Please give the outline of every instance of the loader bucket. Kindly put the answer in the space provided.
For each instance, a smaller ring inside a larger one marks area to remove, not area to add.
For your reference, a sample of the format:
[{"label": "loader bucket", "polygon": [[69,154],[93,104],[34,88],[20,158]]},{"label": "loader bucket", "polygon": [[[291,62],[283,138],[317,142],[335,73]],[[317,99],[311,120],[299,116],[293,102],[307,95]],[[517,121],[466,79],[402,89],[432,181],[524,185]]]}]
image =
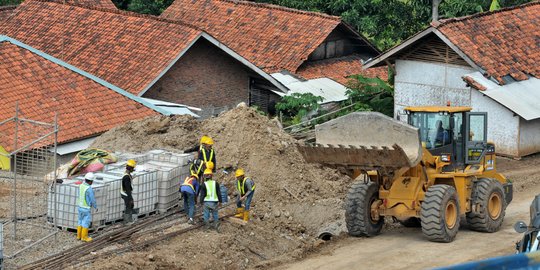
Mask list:
[{"label": "loader bucket", "polygon": [[380,168],[395,169],[417,166],[422,157],[422,149],[418,129],[414,127],[377,112],[356,112],[332,120],[316,126],[315,132],[316,140],[316,145],[299,145],[298,148],[307,162],[335,165],[342,165],[367,170]]}]

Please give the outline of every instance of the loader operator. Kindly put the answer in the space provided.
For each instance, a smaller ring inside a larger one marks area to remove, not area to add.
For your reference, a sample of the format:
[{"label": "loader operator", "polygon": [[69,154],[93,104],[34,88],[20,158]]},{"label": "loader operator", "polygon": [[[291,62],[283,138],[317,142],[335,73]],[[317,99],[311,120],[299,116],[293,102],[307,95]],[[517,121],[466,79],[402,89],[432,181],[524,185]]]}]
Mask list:
[{"label": "loader operator", "polygon": [[[237,187],[238,191],[237,200],[237,209],[235,217],[242,218],[245,222],[249,221],[249,214],[251,202],[254,194],[255,189],[255,185],[254,181],[250,178],[245,176],[245,173],[243,169],[236,169],[235,176],[237,180]],[[244,202],[244,207],[242,207],[242,202]]]},{"label": "loader operator", "polygon": [[450,144],[450,139],[449,132],[445,129],[443,128],[441,120],[437,120],[436,125],[436,133],[435,146],[443,146],[449,144]]},{"label": "loader operator", "polygon": [[136,165],[136,161],[132,159],[127,161],[126,166],[126,170],[122,179],[121,192],[121,196],[124,201],[125,207],[124,216],[123,221],[124,225],[129,224],[133,222],[133,217],[132,217],[134,206],[134,201],[132,195],[133,188],[132,187],[132,179],[133,179],[131,174],[134,170]]},{"label": "loader operator", "polygon": [[98,209],[95,199],[93,190],[91,186],[95,178],[94,173],[90,172],[85,175],[85,182],[79,186],[79,194],[77,202],[78,208],[78,219],[77,236],[77,240],[81,240],[85,242],[91,242],[92,238],[88,236],[88,231],[92,220],[91,213],[91,207],[95,208],[97,213]]}]

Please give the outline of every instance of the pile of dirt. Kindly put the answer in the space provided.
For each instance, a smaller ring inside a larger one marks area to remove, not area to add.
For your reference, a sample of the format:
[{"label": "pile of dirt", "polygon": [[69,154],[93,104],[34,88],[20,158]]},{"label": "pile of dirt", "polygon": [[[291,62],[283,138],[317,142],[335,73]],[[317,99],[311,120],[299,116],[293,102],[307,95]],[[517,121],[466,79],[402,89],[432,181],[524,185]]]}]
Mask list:
[{"label": "pile of dirt", "polygon": [[[221,234],[210,237],[209,241],[202,241],[209,233],[197,232],[169,242],[154,248],[160,261],[164,264],[172,263],[176,267],[194,267],[192,260],[198,261],[197,266],[205,268],[223,269],[230,268],[241,269],[259,264],[265,266],[273,264],[276,260],[281,261],[299,257],[318,243],[317,234],[326,227],[344,227],[343,199],[352,179],[333,169],[316,164],[307,164],[295,146],[296,140],[284,132],[277,121],[271,120],[248,107],[238,107],[215,118],[200,121],[184,116],[158,116],[131,122],[111,130],[96,140],[92,146],[104,149],[123,152],[142,152],[153,149],[164,149],[172,151],[182,151],[197,145],[199,138],[204,134],[214,138],[218,172],[214,178],[227,186],[231,195],[236,189],[233,173],[236,168],[244,168],[247,175],[253,178],[256,183],[256,190],[254,200],[253,218],[250,224],[244,228],[230,223],[225,223]],[[123,256],[124,260],[118,260],[119,265],[109,262],[106,267],[128,267],[134,263],[129,259],[137,254]],[[169,260],[163,253],[175,253],[181,251],[185,256],[178,256],[178,260]],[[246,251],[246,246],[251,248],[257,252]],[[214,264],[214,255],[221,264]],[[207,258],[201,251],[212,255]],[[254,253],[265,254],[260,257]]]}]

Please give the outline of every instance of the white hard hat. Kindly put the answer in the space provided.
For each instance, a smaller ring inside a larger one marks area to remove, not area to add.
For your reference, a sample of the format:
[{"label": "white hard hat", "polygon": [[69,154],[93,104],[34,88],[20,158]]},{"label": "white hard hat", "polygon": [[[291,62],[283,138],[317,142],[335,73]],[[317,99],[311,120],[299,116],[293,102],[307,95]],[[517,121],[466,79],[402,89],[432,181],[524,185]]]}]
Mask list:
[{"label": "white hard hat", "polygon": [[85,180],[93,181],[95,180],[95,176],[93,172],[88,172],[87,174],[86,172],[84,179],[85,177]]}]

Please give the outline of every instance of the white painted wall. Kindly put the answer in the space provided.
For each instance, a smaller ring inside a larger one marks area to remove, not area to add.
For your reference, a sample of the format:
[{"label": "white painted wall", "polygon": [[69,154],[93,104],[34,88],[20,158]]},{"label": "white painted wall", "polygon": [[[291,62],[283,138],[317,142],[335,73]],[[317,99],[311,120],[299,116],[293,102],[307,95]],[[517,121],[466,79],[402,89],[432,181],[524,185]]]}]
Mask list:
[{"label": "white painted wall", "polygon": [[519,136],[520,140],[519,143],[519,152],[520,156],[523,156],[535,153],[540,151],[540,119],[538,119],[527,121],[520,117],[520,131]]},{"label": "white painted wall", "polygon": [[449,100],[453,106],[470,106],[471,102],[470,90],[461,77],[466,74],[473,72],[474,68],[440,63],[431,63],[418,61],[404,60],[396,60],[395,94],[394,101],[394,116],[406,106],[445,106]]},{"label": "white painted wall", "polygon": [[471,104],[473,111],[484,112],[488,112],[488,141],[493,141],[495,144],[496,153],[512,156],[520,156],[519,150],[520,118],[519,116],[514,116],[514,113],[505,107],[496,102],[492,99],[482,94],[481,91],[473,90],[471,92]]}]

